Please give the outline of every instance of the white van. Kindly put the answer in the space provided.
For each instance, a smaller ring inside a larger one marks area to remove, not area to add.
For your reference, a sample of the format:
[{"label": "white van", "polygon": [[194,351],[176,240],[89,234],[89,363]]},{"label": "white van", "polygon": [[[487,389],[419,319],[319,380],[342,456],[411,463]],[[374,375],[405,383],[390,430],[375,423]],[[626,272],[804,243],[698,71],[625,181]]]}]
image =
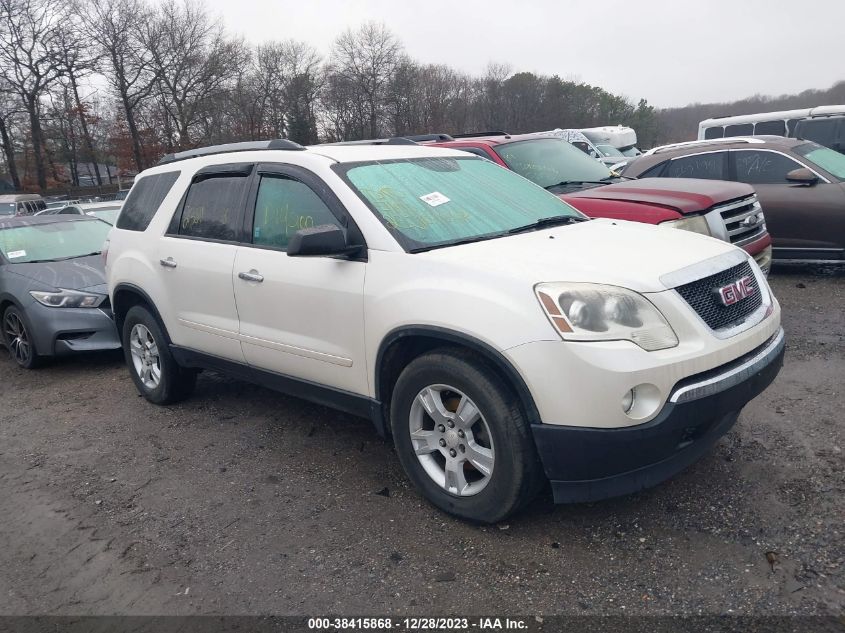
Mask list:
[{"label": "white van", "polygon": [[699,123],[698,140],[706,140],[730,137],[760,135],[775,135],[810,140],[845,154],[845,105],[829,105],[812,108],[724,117],[718,117],[705,120]]}]

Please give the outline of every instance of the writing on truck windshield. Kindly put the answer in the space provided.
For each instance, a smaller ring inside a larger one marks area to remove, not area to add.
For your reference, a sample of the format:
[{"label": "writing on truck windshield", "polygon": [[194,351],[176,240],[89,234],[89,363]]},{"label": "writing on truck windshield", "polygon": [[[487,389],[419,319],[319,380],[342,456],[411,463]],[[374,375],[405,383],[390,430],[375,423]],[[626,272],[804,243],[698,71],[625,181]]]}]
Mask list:
[{"label": "writing on truck windshield", "polygon": [[406,250],[416,250],[501,236],[538,220],[560,217],[583,217],[578,211],[558,198],[510,171],[481,158],[426,157],[422,158],[362,163],[339,166],[350,185],[389,229]]}]

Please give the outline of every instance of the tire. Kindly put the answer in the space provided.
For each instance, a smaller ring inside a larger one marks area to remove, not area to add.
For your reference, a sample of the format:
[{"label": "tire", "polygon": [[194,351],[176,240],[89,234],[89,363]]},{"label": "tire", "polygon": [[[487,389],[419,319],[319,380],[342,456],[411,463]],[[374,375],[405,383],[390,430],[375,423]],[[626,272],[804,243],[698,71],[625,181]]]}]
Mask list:
[{"label": "tire", "polygon": [[3,342],[9,353],[12,360],[20,367],[26,369],[34,369],[41,365],[43,359],[38,354],[31,334],[32,330],[22,310],[10,305],[4,312],[0,324],[2,331]]},{"label": "tire", "polygon": [[140,394],[154,404],[163,405],[175,403],[189,397],[195,388],[197,374],[195,370],[180,367],[173,356],[162,328],[155,316],[145,306],[133,306],[127,313],[123,323],[122,340],[125,358],[133,381]]},{"label": "tire", "polygon": [[494,523],[500,521],[532,500],[544,483],[543,473],[529,428],[519,402],[509,385],[489,366],[471,353],[445,349],[431,352],[414,360],[404,369],[395,385],[391,401],[391,428],[400,461],[409,478],[428,500],[444,511],[462,518],[485,523]]}]

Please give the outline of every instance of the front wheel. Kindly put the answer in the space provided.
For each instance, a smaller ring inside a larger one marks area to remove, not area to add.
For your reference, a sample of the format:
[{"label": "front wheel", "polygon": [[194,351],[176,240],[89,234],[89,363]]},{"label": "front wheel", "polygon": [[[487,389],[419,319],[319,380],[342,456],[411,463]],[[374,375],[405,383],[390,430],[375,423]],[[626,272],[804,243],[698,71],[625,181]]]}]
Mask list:
[{"label": "front wheel", "polygon": [[483,361],[463,352],[444,350],[427,354],[412,361],[401,374],[394,389],[391,405],[391,427],[400,460],[408,476],[430,501],[445,511],[464,518],[489,523],[500,521],[533,499],[542,483],[542,472],[530,432],[517,398],[505,382]]},{"label": "front wheel", "polygon": [[4,311],[2,323],[2,334],[4,343],[12,359],[21,367],[27,369],[35,369],[40,363],[40,358],[37,354],[31,335],[31,331],[21,310],[14,306],[10,306]]},{"label": "front wheel", "polygon": [[128,312],[123,322],[122,339],[125,357],[132,378],[138,390],[146,399],[155,404],[169,404],[177,402],[189,396],[195,387],[197,371],[180,367],[171,352],[163,331],[156,318],[144,306],[134,306]]}]

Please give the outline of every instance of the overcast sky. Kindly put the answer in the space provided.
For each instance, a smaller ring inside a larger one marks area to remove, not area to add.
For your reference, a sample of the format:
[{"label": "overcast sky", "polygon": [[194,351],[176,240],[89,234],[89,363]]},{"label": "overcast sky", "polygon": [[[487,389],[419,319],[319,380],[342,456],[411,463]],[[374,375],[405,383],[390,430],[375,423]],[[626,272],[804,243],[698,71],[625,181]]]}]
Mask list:
[{"label": "overcast sky", "polygon": [[397,35],[410,55],[420,62],[443,63],[471,73],[480,73],[490,61],[505,62],[515,69],[577,79],[635,99],[644,98],[659,108],[696,102],[729,101],[759,93],[777,95],[812,88],[826,88],[845,77],[845,0],[627,0],[205,0],[212,11],[221,16],[230,31],[254,42],[292,38],[307,41],[326,54],[338,33],[369,20],[381,21]]}]

